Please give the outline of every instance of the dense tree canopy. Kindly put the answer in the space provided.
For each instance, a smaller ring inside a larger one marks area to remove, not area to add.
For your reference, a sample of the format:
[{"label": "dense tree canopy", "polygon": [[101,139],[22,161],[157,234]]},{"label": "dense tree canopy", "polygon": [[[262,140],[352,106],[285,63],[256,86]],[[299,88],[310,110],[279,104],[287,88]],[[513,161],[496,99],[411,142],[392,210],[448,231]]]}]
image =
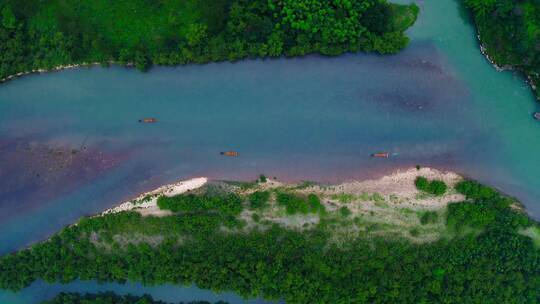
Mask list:
[{"label": "dense tree canopy", "polygon": [[[181,214],[165,217],[143,217],[137,213],[127,212],[84,219],[74,226],[68,227],[48,241],[0,258],[0,287],[15,290],[21,289],[40,278],[50,282],[69,282],[75,279],[124,282],[128,280],[150,284],[176,283],[187,284],[196,283],[199,287],[217,290],[232,290],[242,295],[285,300],[289,303],[538,303],[540,299],[540,250],[530,237],[521,232],[537,224],[515,208],[513,200],[474,182],[466,181],[457,185],[456,190],[468,197],[468,202],[451,203],[445,216],[449,235],[438,240],[425,243],[413,243],[405,239],[380,236],[357,236],[343,243],[330,242],[332,235],[324,224],[309,230],[291,230],[275,225],[263,230],[241,230],[234,232],[217,228],[227,220],[222,217],[208,217],[223,205],[223,201],[201,197],[198,201],[203,207],[189,216],[181,216],[185,210],[192,210],[185,202],[195,202],[194,196],[184,196],[178,206]],[[142,235],[138,242],[124,243],[114,235],[122,231]],[[424,214],[423,225],[438,221],[433,214]],[[308,196],[306,209],[317,205],[318,200]],[[282,194],[284,203],[299,199]],[[161,242],[151,243],[156,236],[162,236]],[[107,238],[104,244],[100,242],[100,238]]]},{"label": "dense tree canopy", "polygon": [[279,0],[182,0],[162,1],[120,0],[116,1],[98,0],[88,1],[66,0],[0,0],[0,79],[15,73],[37,69],[49,69],[56,66],[77,63],[99,62],[106,64],[112,61],[123,64],[132,63],[139,69],[145,70],[152,64],[181,64],[193,62],[199,63],[224,60],[235,60],[251,57],[297,56],[312,53],[335,55],[351,51],[373,51],[381,53],[393,53],[404,47],[409,42],[403,31],[415,22],[418,9],[415,5],[405,6],[389,4],[384,0]]},{"label": "dense tree canopy", "polygon": [[[540,2],[536,0],[463,0],[466,6],[470,8],[473,14],[474,20],[477,26],[481,41],[489,57],[498,65],[511,67],[524,72],[528,76],[533,85],[539,85],[540,79]],[[540,94],[537,90],[536,92],[537,96]]]}]

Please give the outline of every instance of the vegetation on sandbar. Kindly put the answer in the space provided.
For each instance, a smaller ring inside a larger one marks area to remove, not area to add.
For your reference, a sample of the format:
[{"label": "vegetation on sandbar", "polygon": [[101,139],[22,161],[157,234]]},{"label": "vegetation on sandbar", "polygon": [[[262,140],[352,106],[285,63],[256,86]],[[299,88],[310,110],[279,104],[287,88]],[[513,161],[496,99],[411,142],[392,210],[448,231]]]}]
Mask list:
[{"label": "vegetation on sandbar", "polygon": [[[216,290],[231,290],[245,296],[284,300],[288,303],[499,303],[535,303],[540,297],[540,251],[535,243],[538,224],[530,219],[516,207],[514,200],[475,182],[462,180],[454,189],[467,197],[466,201],[452,203],[435,213],[416,213],[399,205],[374,207],[366,214],[358,211],[353,201],[347,203],[348,212],[327,201],[331,196],[310,198],[303,193],[288,192],[283,189],[269,190],[272,194],[266,209],[251,213],[249,194],[196,194],[182,195],[166,201],[175,214],[162,217],[144,216],[135,212],[124,212],[83,219],[76,225],[68,227],[47,241],[0,258],[0,288],[18,290],[37,280],[69,282],[77,279],[124,282],[128,280],[148,284],[196,284],[200,287]],[[412,242],[408,237],[383,232],[391,223],[366,221],[372,212],[384,212],[385,208],[397,208],[401,217],[412,215],[418,224],[402,228],[409,237],[417,238],[430,229],[441,227],[443,231],[440,237],[427,242]],[[269,220],[271,212],[293,219],[302,218],[319,220],[307,228],[294,229]],[[286,215],[287,204],[292,202],[302,210],[320,204],[327,207],[326,212]],[[245,224],[256,213],[257,221],[255,226]],[[336,242],[337,233],[342,233],[344,241]],[[287,200],[276,201],[279,194],[286,195]]]},{"label": "vegetation on sandbar", "polygon": [[435,180],[429,181],[427,178],[420,176],[416,178],[415,183],[416,188],[421,191],[437,196],[441,196],[445,193],[447,189],[447,185],[443,181],[439,180]]}]

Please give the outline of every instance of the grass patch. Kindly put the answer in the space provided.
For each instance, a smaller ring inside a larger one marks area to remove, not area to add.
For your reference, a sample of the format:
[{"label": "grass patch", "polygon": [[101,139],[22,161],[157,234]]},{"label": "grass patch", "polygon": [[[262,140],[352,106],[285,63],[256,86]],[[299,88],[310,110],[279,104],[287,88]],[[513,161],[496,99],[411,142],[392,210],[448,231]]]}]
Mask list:
[{"label": "grass patch", "polygon": [[341,203],[347,204],[355,200],[355,196],[352,194],[344,193],[340,193],[338,194],[334,194],[330,197],[334,200],[336,200],[340,202]]}]

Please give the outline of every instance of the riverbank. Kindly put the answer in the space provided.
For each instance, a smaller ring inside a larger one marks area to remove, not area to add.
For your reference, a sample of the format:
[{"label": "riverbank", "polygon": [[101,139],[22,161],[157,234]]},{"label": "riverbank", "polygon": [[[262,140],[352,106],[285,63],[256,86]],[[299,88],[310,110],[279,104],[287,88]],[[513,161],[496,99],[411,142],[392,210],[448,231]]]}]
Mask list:
[{"label": "riverbank", "polygon": [[[120,64],[114,61],[108,61],[110,62],[102,63],[98,62],[86,63],[73,64],[61,65],[56,66],[50,69],[38,69],[27,71],[17,73],[6,77],[0,80],[0,84],[12,80],[14,80],[21,77],[26,76],[33,74],[37,74],[55,72],[59,72],[65,70],[79,68],[109,65]],[[127,63],[120,66],[132,67],[135,65],[132,63]]]},{"label": "riverbank", "polygon": [[[298,6],[293,1],[275,4],[265,1],[245,2],[236,0],[230,3],[210,1],[191,2],[187,4],[169,3],[158,8],[150,4],[131,0],[104,7],[90,3],[76,6],[55,1],[44,3],[30,1],[31,11],[25,7],[12,7],[9,2],[2,6],[2,15],[10,22],[0,24],[0,78],[7,80],[33,72],[44,72],[43,67],[55,67],[50,70],[58,70],[77,66],[76,62],[105,62],[132,63],[138,69],[144,71],[154,65],[172,65],[226,61],[235,61],[247,58],[259,58],[289,56],[299,56],[316,53],[333,56],[349,52],[363,51],[384,54],[396,53],[407,45],[408,39],[403,32],[417,21],[418,9],[414,4],[400,5],[379,1],[375,6],[365,6],[358,3],[347,5]],[[39,27],[32,24],[63,24],[64,20],[74,20],[69,26]],[[179,11],[189,11],[186,15],[171,17]],[[331,33],[339,31],[341,35],[337,40]],[[116,24],[110,25],[110,20],[124,20]],[[185,30],[177,31],[180,23]],[[329,14],[318,16],[323,11]],[[52,15],[48,11],[59,12]],[[161,37],[156,40],[149,37]]]},{"label": "riverbank", "polygon": [[538,70],[540,63],[537,58],[538,50],[536,43],[536,36],[531,32],[530,28],[537,28],[539,24],[537,16],[540,6],[537,2],[527,0],[519,3],[513,3],[508,5],[501,9],[494,3],[488,3],[480,5],[470,4],[464,4],[465,7],[471,11],[472,20],[475,24],[481,52],[496,69],[497,71],[512,70],[518,71],[526,77],[528,82],[536,96],[536,100],[540,100],[539,92],[535,89],[540,77]]},{"label": "riverbank", "polygon": [[[482,43],[482,42],[481,38],[479,33],[477,37],[479,44],[480,50],[482,54],[486,59],[493,67],[493,68],[499,72],[510,71],[516,71],[514,67],[511,65],[506,65],[500,66],[492,59],[490,57],[487,51],[487,49]],[[529,75],[526,71],[520,70],[517,71],[527,78],[525,82],[531,87],[531,88],[537,97],[536,99],[540,102],[540,97],[538,96],[537,87],[533,79],[530,74]]]}]

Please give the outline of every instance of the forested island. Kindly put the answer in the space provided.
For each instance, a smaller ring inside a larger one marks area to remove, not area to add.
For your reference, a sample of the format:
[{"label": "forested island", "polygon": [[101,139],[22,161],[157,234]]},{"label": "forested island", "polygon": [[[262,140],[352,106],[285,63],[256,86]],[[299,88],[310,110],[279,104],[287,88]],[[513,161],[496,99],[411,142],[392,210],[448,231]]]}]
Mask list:
[{"label": "forested island", "polygon": [[522,72],[528,77],[537,97],[540,98],[540,93],[536,88],[540,81],[540,2],[535,0],[524,0],[520,1],[506,0],[464,0],[465,5],[471,10],[478,32],[483,51],[493,63],[504,69],[514,69]]},{"label": "forested island", "polygon": [[169,283],[180,284],[195,284],[199,287],[218,291],[229,290],[244,296],[284,300],[288,303],[537,303],[540,299],[540,232],[538,224],[527,216],[515,200],[499,193],[493,189],[451,174],[443,174],[433,170],[413,168],[407,172],[378,180],[334,185],[320,185],[312,183],[282,184],[263,176],[256,182],[214,182],[189,192],[173,196],[149,195],[130,202],[136,208],[129,210],[116,209],[98,216],[84,218],[44,242],[0,258],[0,289],[21,290],[39,278],[49,282],[70,282],[74,280],[96,280],[100,282],[141,282],[148,285]]},{"label": "forested island", "polygon": [[0,8],[0,80],[12,75],[32,71],[45,70],[76,64],[100,63],[106,65],[112,62],[120,64],[134,64],[139,70],[145,70],[153,64],[170,65],[228,60],[232,61],[256,57],[298,56],[313,53],[328,55],[338,55],[347,52],[367,51],[384,54],[396,52],[408,44],[408,39],[403,32],[416,21],[418,7],[413,4],[407,6],[390,4],[385,0],[335,0],[329,1],[309,0],[209,0],[144,1],[130,0],[108,1],[104,0],[86,1],[75,1],[1,0]]}]

